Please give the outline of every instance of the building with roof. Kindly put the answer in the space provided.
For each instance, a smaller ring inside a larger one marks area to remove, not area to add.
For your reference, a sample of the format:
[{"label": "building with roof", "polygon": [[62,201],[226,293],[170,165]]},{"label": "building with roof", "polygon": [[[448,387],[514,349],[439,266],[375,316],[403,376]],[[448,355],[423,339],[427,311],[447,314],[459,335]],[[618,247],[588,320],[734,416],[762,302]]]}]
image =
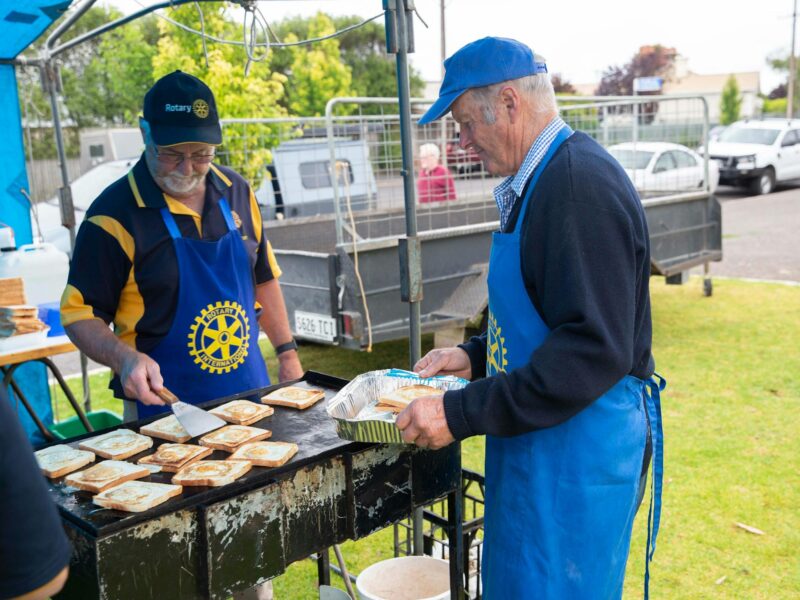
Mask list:
[{"label": "building with roof", "polygon": [[[760,97],[760,75],[759,71],[709,74],[698,74],[689,70],[687,58],[678,55],[670,72],[665,76],[661,93],[664,95],[703,96],[708,104],[709,120],[712,125],[719,123],[722,92],[729,77],[733,76],[737,82],[741,99],[740,117],[744,119],[760,116],[763,102]],[[578,94],[592,96],[600,83],[587,83],[573,84]],[[657,120],[662,122],[684,118],[675,111],[660,110]]]},{"label": "building with roof", "polygon": [[662,93],[669,95],[702,95],[708,103],[710,123],[714,124],[719,123],[722,92],[729,77],[733,76],[738,84],[739,92],[742,101],[740,111],[740,118],[752,118],[760,115],[763,102],[759,97],[760,89],[760,75],[759,71],[709,74],[698,74],[689,70],[686,59],[682,57],[677,57],[672,73],[665,80]]}]

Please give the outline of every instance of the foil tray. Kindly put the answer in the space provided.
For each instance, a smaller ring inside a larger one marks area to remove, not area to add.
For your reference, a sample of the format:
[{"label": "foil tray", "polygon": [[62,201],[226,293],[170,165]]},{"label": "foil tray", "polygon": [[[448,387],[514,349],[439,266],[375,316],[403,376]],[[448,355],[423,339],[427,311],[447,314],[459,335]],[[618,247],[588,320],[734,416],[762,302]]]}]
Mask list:
[{"label": "foil tray", "polygon": [[437,376],[429,378],[421,378],[416,373],[399,369],[387,369],[364,373],[356,377],[346,385],[328,402],[327,409],[329,416],[335,420],[338,434],[340,438],[353,441],[404,444],[400,430],[395,425],[396,416],[392,413],[375,410],[378,398],[400,387],[418,384],[428,385],[446,391],[463,388],[469,381],[453,376]]}]

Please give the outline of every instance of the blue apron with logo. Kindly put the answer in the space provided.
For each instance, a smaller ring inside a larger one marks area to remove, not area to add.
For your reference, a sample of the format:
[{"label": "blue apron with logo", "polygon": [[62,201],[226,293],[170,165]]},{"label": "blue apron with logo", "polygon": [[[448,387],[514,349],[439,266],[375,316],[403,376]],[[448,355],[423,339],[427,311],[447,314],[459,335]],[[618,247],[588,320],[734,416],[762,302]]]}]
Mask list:
[{"label": "blue apron with logo", "polygon": [[[184,402],[196,404],[269,385],[269,377],[258,344],[258,324],[255,312],[255,296],[251,265],[244,244],[236,227],[227,201],[223,198],[218,203],[229,231],[217,241],[196,240],[183,237],[168,208],[161,208],[162,218],[172,238],[178,261],[178,299],[173,323],[168,333],[148,355],[159,364],[165,385]],[[169,406],[150,406],[137,402],[139,419],[170,411]]]},{"label": "blue apron with logo", "polygon": [[[580,413],[560,425],[512,437],[486,436],[485,539],[482,571],[484,596],[489,600],[531,598],[556,600],[621,597],[648,430],[647,404],[655,409],[659,391],[638,378],[626,376]],[[573,132],[567,125],[559,133],[534,173],[512,233],[494,232],[489,267],[489,328],[487,342],[487,376],[528,365],[532,352],[541,345],[550,332],[529,298],[522,276],[520,252],[520,226],[540,175],[562,142]],[[660,461],[660,438],[653,427],[653,441]],[[658,509],[653,520],[653,538],[657,530]],[[650,418],[655,426],[657,416],[654,410]]]}]

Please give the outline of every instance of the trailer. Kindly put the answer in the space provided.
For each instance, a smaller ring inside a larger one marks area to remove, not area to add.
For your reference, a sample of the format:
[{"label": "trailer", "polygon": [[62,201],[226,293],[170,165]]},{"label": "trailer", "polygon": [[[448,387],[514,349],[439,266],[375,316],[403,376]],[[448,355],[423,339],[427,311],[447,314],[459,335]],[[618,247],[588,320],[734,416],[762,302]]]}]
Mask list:
[{"label": "trailer", "polygon": [[[275,132],[285,131],[300,137],[327,133],[327,137],[285,144],[274,151],[274,166],[281,163],[282,148],[292,149],[292,164],[300,165],[297,148],[315,149],[306,157],[320,163],[319,148],[322,143],[329,145],[324,187],[334,194],[316,214],[306,209],[298,218],[284,211],[283,219],[275,220],[276,207],[262,201],[265,234],[272,246],[282,270],[281,285],[294,334],[298,339],[362,350],[377,342],[408,337],[410,326],[407,298],[421,289],[420,314],[421,332],[436,332],[457,341],[469,323],[479,321],[488,301],[486,279],[492,232],[500,226],[492,190],[502,179],[483,173],[459,173],[453,168],[457,200],[416,205],[417,239],[407,240],[398,118],[395,99],[338,99],[331,101],[327,119],[224,121],[224,128],[237,127],[230,137],[246,137],[246,147],[258,148],[258,135],[275,137]],[[650,231],[652,274],[664,276],[668,283],[683,283],[690,269],[700,265],[706,268],[706,294],[712,293],[708,263],[721,260],[721,209],[707,177],[703,188],[682,189],[682,180],[676,172],[674,189],[640,190]],[[680,143],[695,149],[702,145],[708,130],[707,109],[703,98],[629,97],[621,98],[572,98],[561,106],[561,115],[570,125],[591,135],[604,144],[658,140]],[[283,206],[318,206],[319,190],[287,179],[292,171],[281,167]],[[441,143],[446,161],[446,144],[457,134],[456,125],[448,116],[442,123],[413,129],[415,156],[421,143]],[[231,153],[226,159],[234,168],[245,169],[246,154]],[[337,106],[356,105],[358,113],[336,117]],[[420,272],[409,272],[414,261],[404,258],[416,254],[422,258]],[[354,147],[364,156],[353,157]],[[284,197],[292,189],[293,198]]]}]

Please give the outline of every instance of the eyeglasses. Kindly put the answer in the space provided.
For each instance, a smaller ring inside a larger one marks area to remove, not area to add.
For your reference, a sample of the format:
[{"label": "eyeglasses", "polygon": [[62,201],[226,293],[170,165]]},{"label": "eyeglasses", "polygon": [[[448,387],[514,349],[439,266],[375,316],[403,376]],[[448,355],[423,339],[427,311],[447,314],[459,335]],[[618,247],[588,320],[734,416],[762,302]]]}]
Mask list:
[{"label": "eyeglasses", "polygon": [[171,166],[177,166],[185,160],[188,160],[195,164],[207,164],[213,161],[215,154],[214,152],[208,153],[199,153],[187,155],[167,150],[160,151],[155,148],[155,154],[158,161]]}]

